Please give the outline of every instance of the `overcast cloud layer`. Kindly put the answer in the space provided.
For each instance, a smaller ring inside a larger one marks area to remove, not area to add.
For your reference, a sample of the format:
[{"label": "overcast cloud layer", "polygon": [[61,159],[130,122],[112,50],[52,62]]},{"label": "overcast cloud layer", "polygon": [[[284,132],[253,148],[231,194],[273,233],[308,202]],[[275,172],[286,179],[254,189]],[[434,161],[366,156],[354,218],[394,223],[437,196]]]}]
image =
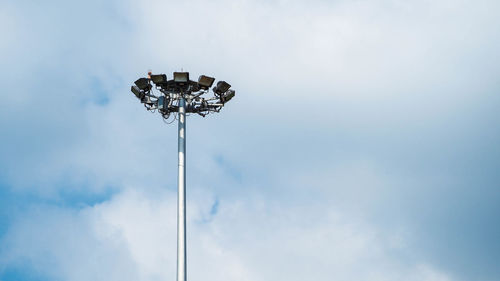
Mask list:
[{"label": "overcast cloud layer", "polygon": [[165,125],[159,116],[147,113],[130,92],[130,84],[149,70],[168,74],[183,69],[191,72],[192,78],[203,73],[230,82],[238,94],[219,115],[188,117],[188,279],[193,280],[413,280],[417,281],[500,280],[500,172],[500,114],[500,56],[500,20],[497,16],[500,5],[494,1],[225,1],[54,1],[36,2],[20,0],[3,2],[0,11],[0,98],[0,280],[169,280],[175,278],[176,184],[176,124]]}]

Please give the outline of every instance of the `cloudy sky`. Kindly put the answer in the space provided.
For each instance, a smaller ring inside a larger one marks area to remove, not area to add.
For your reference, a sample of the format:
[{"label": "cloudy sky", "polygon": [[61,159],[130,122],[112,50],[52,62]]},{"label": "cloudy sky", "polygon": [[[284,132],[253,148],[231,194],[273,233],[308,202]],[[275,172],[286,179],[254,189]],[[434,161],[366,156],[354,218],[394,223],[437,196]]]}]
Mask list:
[{"label": "cloudy sky", "polygon": [[500,280],[500,37],[499,1],[481,0],[372,0],[346,1],[308,0],[123,1],[3,0],[0,7],[0,189],[0,281],[91,280],[174,280],[176,264],[176,209],[177,153],[176,124],[164,124],[159,115],[147,113],[130,92],[130,85],[149,70],[171,76],[172,71],[188,70],[193,78],[203,74],[230,82],[238,94],[219,115],[191,116],[187,119],[188,280],[269,281],[279,280],[364,281],[489,281]]}]

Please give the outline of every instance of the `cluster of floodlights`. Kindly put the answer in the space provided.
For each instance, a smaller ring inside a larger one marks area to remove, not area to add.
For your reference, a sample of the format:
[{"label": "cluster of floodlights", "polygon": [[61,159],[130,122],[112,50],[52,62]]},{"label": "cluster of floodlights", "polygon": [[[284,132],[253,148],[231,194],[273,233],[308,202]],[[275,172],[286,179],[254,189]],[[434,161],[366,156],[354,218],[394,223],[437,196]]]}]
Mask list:
[{"label": "cluster of floodlights", "polygon": [[[212,88],[214,94],[213,98],[201,96],[209,92],[216,79],[202,74],[196,82],[189,79],[189,72],[173,72],[173,80],[167,80],[166,74],[152,74],[150,71],[147,78],[139,78],[131,88],[131,90],[135,95],[145,106],[149,110],[157,110],[162,115],[164,119],[168,119],[171,113],[178,112],[180,99],[184,98],[186,102],[185,109],[187,113],[197,113],[203,117],[212,112],[219,112],[224,105],[235,96],[235,91],[230,89],[231,85],[224,81],[217,82],[216,86]],[[155,89],[161,93],[154,94]]]}]

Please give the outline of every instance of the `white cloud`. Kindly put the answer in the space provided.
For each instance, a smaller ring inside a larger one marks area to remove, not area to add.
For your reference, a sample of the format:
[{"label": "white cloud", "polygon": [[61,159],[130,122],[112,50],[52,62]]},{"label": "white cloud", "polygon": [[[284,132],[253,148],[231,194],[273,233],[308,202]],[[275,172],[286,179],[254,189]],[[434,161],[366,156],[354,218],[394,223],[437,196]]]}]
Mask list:
[{"label": "white cloud", "polygon": [[[16,186],[36,186],[43,181],[47,190],[62,178],[78,183],[89,183],[95,192],[110,186],[164,181],[157,176],[175,166],[168,166],[168,154],[160,148],[175,146],[175,130],[160,126],[159,118],[148,117],[131,96],[127,85],[150,69],[169,73],[182,67],[196,74],[206,73],[232,82],[239,96],[219,115],[202,121],[189,119],[190,149],[204,148],[203,154],[211,157],[224,151],[235,159],[245,159],[247,169],[256,168],[264,155],[276,155],[268,160],[275,166],[282,165],[297,150],[298,140],[308,133],[314,139],[328,140],[337,136],[348,136],[348,148],[357,139],[391,139],[392,135],[412,127],[411,135],[425,136],[457,122],[471,105],[490,98],[484,94],[496,82],[495,77],[474,78],[469,67],[475,68],[481,73],[494,73],[496,68],[487,61],[495,59],[493,46],[499,40],[491,40],[498,25],[484,3],[439,1],[425,2],[379,1],[362,2],[340,1],[333,3],[318,1],[313,5],[299,1],[218,1],[207,3],[203,1],[169,2],[151,0],[127,3],[79,3],[75,6],[54,2],[41,10],[25,3],[19,7],[12,5],[13,24],[18,30],[7,34],[9,38],[19,34],[10,49],[17,51],[10,55],[14,69],[4,83],[17,83],[22,89],[14,95],[2,92],[8,99],[2,112],[2,126],[11,130],[6,147],[25,141],[31,149],[6,150],[7,159],[27,159],[14,161],[4,160],[8,168],[5,177]],[[93,99],[99,90],[111,100],[104,108],[84,102]],[[21,79],[27,71],[44,75],[27,84]],[[30,42],[38,42],[33,56],[28,56]],[[310,152],[312,156],[322,153],[326,142]],[[92,78],[101,83],[100,90],[90,85]],[[482,54],[472,54],[479,45],[486,51]],[[244,151],[240,146],[246,146],[263,153]],[[475,20],[463,21],[465,15],[473,15]],[[29,141],[35,137],[37,141],[36,147]],[[126,172],[137,165],[135,173]],[[18,120],[13,128],[11,120]],[[200,164],[197,172],[204,172]]]},{"label": "white cloud", "polygon": [[[111,188],[120,192],[112,201],[76,212],[65,209],[40,210],[46,217],[32,214],[16,222],[9,231],[4,258],[13,263],[32,258],[37,270],[67,280],[80,280],[79,262],[96,278],[135,277],[145,280],[174,276],[174,245],[160,243],[175,240],[172,221],[162,221],[172,213],[172,193],[155,200],[149,194],[159,188],[173,188],[176,178],[176,127],[163,125],[158,116],[148,115],[129,92],[129,85],[148,70],[170,73],[183,67],[194,75],[209,74],[233,83],[238,95],[219,116],[188,118],[188,185],[194,190],[205,188],[208,195],[200,191],[191,207],[196,209],[191,228],[201,235],[192,237],[191,274],[201,278],[204,271],[214,279],[266,280],[283,276],[292,280],[316,275],[326,281],[334,271],[339,280],[445,280],[449,277],[424,259],[411,261],[411,250],[403,247],[408,239],[393,228],[414,227],[414,217],[406,216],[402,225],[390,225],[390,229],[366,221],[367,214],[378,208],[390,213],[418,212],[414,198],[434,198],[436,186],[464,181],[452,167],[463,161],[483,166],[481,159],[464,160],[464,156],[477,155],[477,147],[495,148],[497,137],[494,133],[498,100],[491,97],[497,90],[499,30],[495,1],[314,1],[159,1],[117,2],[86,1],[74,5],[59,0],[42,7],[24,2],[1,11],[2,39],[0,58],[13,69],[3,69],[0,78],[3,85],[16,85],[15,92],[1,90],[0,125],[5,133],[2,140],[1,179],[15,189],[25,188],[37,196],[55,197],[71,189],[97,194]],[[212,218],[207,212],[210,204],[203,197],[221,199],[220,213]],[[96,256],[114,271],[104,274],[87,249],[98,248]],[[320,200],[312,209],[283,204],[286,200],[300,206],[319,196]],[[404,263],[389,253],[396,244],[396,251],[410,256]],[[94,104],[100,93],[111,101],[104,106]],[[40,220],[57,229],[58,237],[52,237]],[[133,193],[125,187],[134,186],[145,192]],[[23,241],[36,241],[31,248],[23,247]],[[52,272],[52,264],[60,265],[61,270]],[[395,201],[404,210],[392,210]],[[44,264],[43,255],[50,252],[48,263]],[[76,256],[66,251],[74,247]]]},{"label": "white cloud", "polygon": [[[271,203],[262,198],[232,201],[222,198],[218,213],[214,216],[210,215],[210,206],[213,196],[195,191],[195,200],[189,201],[188,244],[188,273],[190,279],[221,280],[303,280],[310,277],[319,280],[400,280],[437,281],[452,280],[448,275],[422,261],[416,261],[411,256],[411,250],[405,247],[400,233],[378,229],[374,226],[352,218],[348,214],[336,212],[332,206],[298,206],[280,203]],[[22,262],[40,274],[59,280],[162,280],[174,278],[176,250],[175,242],[176,216],[175,194],[170,192],[144,192],[128,190],[115,196],[109,201],[77,211],[43,207],[35,209],[16,222],[2,241],[1,261],[4,266],[13,266]]]}]

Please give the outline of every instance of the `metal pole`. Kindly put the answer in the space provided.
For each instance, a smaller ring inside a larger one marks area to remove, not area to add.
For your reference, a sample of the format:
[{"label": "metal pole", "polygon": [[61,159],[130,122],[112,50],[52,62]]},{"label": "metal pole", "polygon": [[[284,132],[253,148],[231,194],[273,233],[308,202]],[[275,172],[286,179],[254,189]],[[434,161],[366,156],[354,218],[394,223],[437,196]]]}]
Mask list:
[{"label": "metal pole", "polygon": [[186,233],[186,189],[185,178],[186,174],[185,169],[186,133],[186,128],[185,100],[182,96],[179,101],[178,124],[178,199],[177,236],[178,239],[177,244],[177,281],[187,281],[187,272]]}]

